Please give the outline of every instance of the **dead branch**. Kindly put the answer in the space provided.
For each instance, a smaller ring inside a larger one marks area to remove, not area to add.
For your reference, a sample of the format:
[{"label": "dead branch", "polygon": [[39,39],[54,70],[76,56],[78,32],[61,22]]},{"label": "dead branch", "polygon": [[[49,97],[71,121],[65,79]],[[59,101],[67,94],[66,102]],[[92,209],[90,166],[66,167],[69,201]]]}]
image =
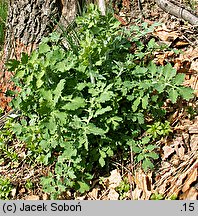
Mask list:
[{"label": "dead branch", "polygon": [[181,7],[178,6],[167,0],[156,0],[157,5],[163,10],[168,13],[177,17],[180,18],[184,19],[184,20],[189,22],[191,25],[195,25],[198,26],[198,17],[187,10],[185,8]]}]

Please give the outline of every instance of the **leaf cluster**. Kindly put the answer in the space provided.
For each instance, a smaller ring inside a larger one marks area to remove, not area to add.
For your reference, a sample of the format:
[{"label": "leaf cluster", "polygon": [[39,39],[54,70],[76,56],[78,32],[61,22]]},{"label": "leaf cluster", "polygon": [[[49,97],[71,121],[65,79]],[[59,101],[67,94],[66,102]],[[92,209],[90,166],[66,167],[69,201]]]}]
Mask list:
[{"label": "leaf cluster", "polygon": [[[169,64],[165,66],[157,66],[152,62],[145,64],[143,56],[148,55],[142,51],[156,48],[151,40],[147,45],[140,44],[142,48],[133,53],[128,52],[131,44],[129,33],[119,27],[119,22],[110,14],[102,17],[96,7],[92,5],[86,14],[76,20],[78,37],[78,42],[67,48],[63,45],[64,37],[55,32],[43,40],[38,49],[32,53],[30,57],[24,54],[20,62],[10,61],[8,67],[15,72],[14,82],[22,89],[12,102],[14,108],[21,111],[21,116],[13,124],[13,131],[19,139],[27,143],[29,154],[34,155],[36,161],[47,165],[55,163],[54,173],[49,173],[48,177],[42,178],[42,184],[45,191],[52,194],[54,198],[69,188],[73,188],[82,193],[89,190],[89,182],[100,169],[107,167],[113,157],[119,152],[125,152],[132,149],[137,163],[142,162],[142,166],[146,170],[153,167],[153,161],[159,157],[154,151],[156,147],[148,137],[140,138],[147,128],[148,123],[146,119],[164,119],[165,111],[162,107],[164,102],[168,97],[174,104],[180,96],[186,99],[192,98],[192,90],[181,85],[184,79],[183,75],[177,74],[175,69]],[[140,38],[147,34],[147,29],[140,35],[134,36],[132,40],[138,44]],[[131,36],[135,30],[131,28]]]},{"label": "leaf cluster", "polygon": [[13,186],[10,181],[9,179],[1,177],[0,180],[0,199],[5,200],[7,200],[10,193],[13,188]]}]

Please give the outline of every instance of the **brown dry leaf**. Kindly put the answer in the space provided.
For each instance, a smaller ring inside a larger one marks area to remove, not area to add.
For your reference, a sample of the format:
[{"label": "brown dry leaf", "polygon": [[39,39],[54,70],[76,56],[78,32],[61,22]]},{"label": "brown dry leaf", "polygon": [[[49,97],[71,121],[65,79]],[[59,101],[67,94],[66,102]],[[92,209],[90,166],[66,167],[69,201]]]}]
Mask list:
[{"label": "brown dry leaf", "polygon": [[[171,186],[169,188],[166,192],[167,197],[172,197],[170,196],[174,195],[178,196],[180,190],[179,186],[181,185],[179,184],[180,182],[181,181],[178,182],[176,178],[174,178],[170,179],[167,183],[169,183],[165,186],[169,186],[167,185]],[[168,191],[168,194],[167,192]]]},{"label": "brown dry leaf", "polygon": [[151,196],[153,188],[152,183],[152,172],[145,174],[141,169],[137,171],[136,170],[134,180],[137,188],[138,188],[143,191],[142,192],[141,199],[145,200],[149,200],[150,196]]},{"label": "brown dry leaf", "polygon": [[176,54],[172,51],[166,51],[165,53],[163,52],[164,53],[155,52],[155,57],[156,55],[157,60],[156,64],[161,65],[165,65],[167,63],[167,59],[171,59],[170,60],[174,59],[175,55]]},{"label": "brown dry leaf", "polygon": [[[190,139],[190,135],[188,133],[182,132],[182,134],[183,140],[186,145],[188,145]],[[185,127],[185,126],[184,125],[184,127]]]},{"label": "brown dry leaf", "polygon": [[192,61],[190,70],[194,73],[194,72],[198,72],[198,59]]},{"label": "brown dry leaf", "polygon": [[32,195],[25,197],[25,200],[39,200],[39,196],[35,195]]},{"label": "brown dry leaf", "polygon": [[184,180],[186,179],[187,173],[183,173],[178,175],[177,175],[174,177],[170,177],[167,185],[169,185],[169,189],[170,189],[167,195],[169,197],[174,194],[174,195],[178,196],[178,195],[181,190],[182,185]]},{"label": "brown dry leaf", "polygon": [[175,59],[175,68],[178,69],[178,72],[192,74],[196,74],[194,73],[198,72],[198,48],[196,48],[190,47],[188,50],[183,53],[179,55],[179,57]]},{"label": "brown dry leaf", "polygon": [[183,142],[183,138],[181,137],[176,137],[173,141],[173,142],[172,146],[175,148],[180,145],[181,145],[185,144]]},{"label": "brown dry leaf", "polygon": [[102,182],[105,187],[108,188],[109,186],[109,178],[104,178]]},{"label": "brown dry leaf", "polygon": [[142,198],[141,199],[142,190],[138,188],[135,188],[134,192],[133,190],[132,193],[133,200],[141,200]]},{"label": "brown dry leaf", "polygon": [[48,200],[49,199],[49,195],[45,193],[42,195],[42,200]]},{"label": "brown dry leaf", "polygon": [[190,70],[191,64],[192,62],[187,59],[181,60],[183,59],[178,58],[174,60],[174,68],[176,69],[178,73],[181,73],[190,74]]},{"label": "brown dry leaf", "polygon": [[166,30],[161,28],[158,28],[158,30],[157,28],[153,34],[158,37],[158,38],[164,42],[169,44],[170,46],[171,42],[172,42],[176,40],[176,37],[177,39],[179,35],[177,35],[179,34],[173,31],[171,31],[167,29]]},{"label": "brown dry leaf", "polygon": [[189,188],[186,192],[181,195],[180,194],[180,198],[179,196],[180,200],[197,200],[198,198],[198,192],[195,187],[190,187],[192,188]]},{"label": "brown dry leaf", "polygon": [[[86,195],[83,196],[75,197],[75,200],[86,200]],[[92,200],[90,199],[88,198],[88,200]]]},{"label": "brown dry leaf", "polygon": [[182,137],[178,137],[174,140],[173,145],[175,149],[176,154],[178,157],[178,159],[184,160],[183,159],[185,155],[185,148],[182,146],[184,145],[183,138]]},{"label": "brown dry leaf", "polygon": [[25,188],[21,188],[19,191],[20,194],[22,194],[26,192]]},{"label": "brown dry leaf", "polygon": [[177,109],[174,113],[169,116],[168,120],[171,124],[176,121],[176,120],[178,116],[179,112]]},{"label": "brown dry leaf", "polygon": [[99,188],[93,188],[93,190],[92,191],[88,193],[88,196],[94,200],[97,200],[98,198],[98,196]]},{"label": "brown dry leaf", "polygon": [[179,166],[181,160],[180,159],[176,154],[174,154],[171,159],[171,165],[177,167]]},{"label": "brown dry leaf", "polygon": [[178,155],[181,160],[184,158],[185,154],[185,149],[182,145],[179,149],[178,147]]},{"label": "brown dry leaf", "polygon": [[175,152],[175,149],[169,146],[165,146],[163,147],[164,155],[162,156],[162,160],[164,160],[168,158],[171,154]]},{"label": "brown dry leaf", "polygon": [[[198,70],[198,48],[192,48],[192,47],[183,53],[179,55],[179,57],[174,60],[175,65],[174,66],[177,70],[178,72],[182,73],[193,74],[197,72]],[[178,45],[185,45],[185,43],[178,41],[178,44],[176,43]]]},{"label": "brown dry leaf", "polygon": [[116,14],[114,14],[115,18],[124,26],[126,26],[128,23],[121,17]]},{"label": "brown dry leaf", "polygon": [[[194,93],[196,97],[198,97],[198,89],[197,90],[196,89]],[[198,88],[198,85],[197,86]]]},{"label": "brown dry leaf", "polygon": [[187,59],[191,61],[196,60],[194,59],[198,58],[198,47],[195,48],[191,47],[189,49],[182,54],[180,54],[180,58],[183,59]]},{"label": "brown dry leaf", "polygon": [[187,173],[185,172],[183,173],[178,175],[178,177],[177,181],[176,186],[181,186],[185,179],[186,179],[187,175]]},{"label": "brown dry leaf", "polygon": [[158,54],[156,55],[157,59],[157,64],[162,65],[164,65],[165,59],[163,54]]},{"label": "brown dry leaf", "polygon": [[115,188],[119,186],[122,180],[121,176],[118,170],[116,169],[112,171],[111,170],[111,174],[109,178],[108,177],[109,181],[109,187],[114,189]]},{"label": "brown dry leaf", "polygon": [[187,179],[186,178],[185,183],[182,189],[183,192],[185,192],[189,189],[191,184],[197,180],[198,173],[196,168],[192,171],[194,172],[189,173]]},{"label": "brown dry leaf", "polygon": [[189,133],[192,134],[198,134],[198,125],[193,125],[189,127]]},{"label": "brown dry leaf", "polygon": [[122,6],[126,8],[128,10],[130,10],[131,1],[129,0],[123,0],[122,2]]},{"label": "brown dry leaf", "polygon": [[160,194],[164,194],[166,190],[168,179],[172,174],[172,171],[171,166],[166,172],[159,176],[157,181],[155,183],[155,187]]},{"label": "brown dry leaf", "polygon": [[189,45],[189,43],[185,41],[181,41],[179,40],[173,43],[174,45],[173,46],[177,48],[183,47]]},{"label": "brown dry leaf", "polygon": [[16,188],[15,188],[11,190],[11,195],[13,199],[16,195],[16,191],[17,192]]},{"label": "brown dry leaf", "polygon": [[192,151],[197,151],[198,147],[198,134],[195,134],[191,136],[190,143],[190,147]]},{"label": "brown dry leaf", "polygon": [[109,200],[118,200],[119,196],[119,194],[112,188],[110,188],[108,196]]}]

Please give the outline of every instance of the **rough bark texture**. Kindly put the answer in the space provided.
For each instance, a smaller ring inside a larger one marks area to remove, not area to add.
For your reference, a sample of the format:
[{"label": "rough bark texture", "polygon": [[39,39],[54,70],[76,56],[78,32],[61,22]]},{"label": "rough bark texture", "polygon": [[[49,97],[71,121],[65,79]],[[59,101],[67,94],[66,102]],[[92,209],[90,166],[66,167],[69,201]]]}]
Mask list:
[{"label": "rough bark texture", "polygon": [[60,22],[60,25],[66,26],[73,21],[75,17],[78,12],[79,7],[80,5],[78,6],[77,0],[62,0],[62,5],[63,5],[61,17],[59,24]]},{"label": "rough bark texture", "polygon": [[7,21],[5,42],[4,51],[5,52],[4,56],[5,60],[12,58],[19,58],[21,51],[25,51],[30,53],[35,46],[39,43],[42,37],[47,35],[48,33],[52,31],[54,25],[53,23],[53,19],[60,19],[62,10],[62,4],[60,0],[30,0],[11,0],[9,3],[9,8]]},{"label": "rough bark texture", "polygon": [[6,26],[6,34],[5,38],[4,51],[0,65],[0,106],[5,110],[7,106],[7,103],[12,99],[5,97],[5,92],[9,89],[13,89],[14,87],[10,81],[11,73],[5,70],[4,64],[7,60],[12,59],[20,59],[22,52],[28,53],[29,54],[36,48],[43,37],[46,36],[55,29],[57,28],[57,23],[66,26],[73,20],[77,13],[77,0],[9,0],[9,8]]},{"label": "rough bark texture", "polygon": [[62,25],[68,25],[74,18],[77,12],[77,7],[76,0],[9,0],[9,8],[7,21],[5,42],[4,51],[4,56],[5,60],[12,58],[19,58],[22,51],[30,53],[39,43],[44,36],[46,36],[56,28],[57,21]]}]

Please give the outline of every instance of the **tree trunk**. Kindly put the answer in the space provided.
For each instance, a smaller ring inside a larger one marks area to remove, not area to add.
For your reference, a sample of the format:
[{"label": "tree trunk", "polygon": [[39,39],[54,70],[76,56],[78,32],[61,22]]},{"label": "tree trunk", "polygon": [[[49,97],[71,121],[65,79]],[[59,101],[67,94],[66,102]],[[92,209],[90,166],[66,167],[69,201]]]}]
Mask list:
[{"label": "tree trunk", "polygon": [[58,22],[61,25],[68,25],[75,17],[77,13],[77,0],[9,0],[8,11],[8,15],[6,25],[6,33],[4,45],[4,51],[0,65],[0,106],[5,109],[6,105],[6,100],[5,93],[8,89],[12,88],[12,84],[8,84],[11,74],[10,72],[5,71],[4,63],[10,59],[20,59],[22,51],[29,54],[36,48],[43,37],[46,36],[56,28]]},{"label": "tree trunk", "polygon": [[103,16],[106,15],[106,9],[105,0],[98,0],[98,5],[99,9],[101,12],[101,13]]},{"label": "tree trunk", "polygon": [[[10,0],[9,4],[9,8],[7,21],[5,42],[4,51],[4,56],[5,60],[13,58],[19,59],[21,52],[27,52],[29,55],[33,49],[38,45],[42,38],[52,32],[56,25],[56,23],[62,20],[62,24],[68,17],[70,22],[75,16],[77,11],[75,0]],[[65,19],[62,19],[64,15]],[[70,9],[73,8],[73,10]]]}]

